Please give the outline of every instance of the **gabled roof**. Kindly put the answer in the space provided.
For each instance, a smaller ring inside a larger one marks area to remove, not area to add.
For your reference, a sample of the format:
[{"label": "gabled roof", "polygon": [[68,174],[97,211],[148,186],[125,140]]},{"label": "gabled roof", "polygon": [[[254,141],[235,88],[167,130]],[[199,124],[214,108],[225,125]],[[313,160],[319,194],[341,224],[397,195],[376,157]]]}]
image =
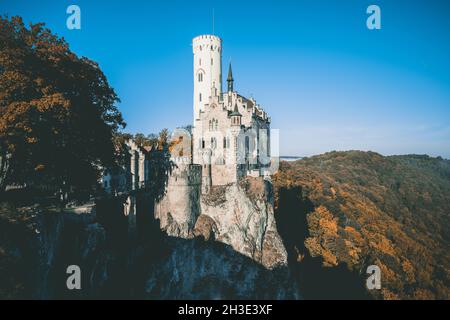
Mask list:
[{"label": "gabled roof", "polygon": [[232,116],[243,116],[239,113],[238,109],[237,104],[235,104],[234,111],[229,115]]}]

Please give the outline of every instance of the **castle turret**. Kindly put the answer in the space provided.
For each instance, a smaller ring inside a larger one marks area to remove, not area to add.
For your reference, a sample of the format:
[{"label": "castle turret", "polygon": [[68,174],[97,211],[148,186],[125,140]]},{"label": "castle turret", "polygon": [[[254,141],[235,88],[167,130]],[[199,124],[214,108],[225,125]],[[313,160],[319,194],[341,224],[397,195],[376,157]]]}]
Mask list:
[{"label": "castle turret", "polygon": [[231,120],[231,125],[234,126],[241,126],[241,120],[242,116],[239,112],[238,109],[237,104],[235,104],[234,111],[230,114]]},{"label": "castle turret", "polygon": [[222,92],[222,64],[221,60],[222,56],[222,41],[219,37],[212,35],[201,35],[194,38],[192,42],[194,58],[194,123],[200,116],[200,111],[203,110],[205,103],[208,103],[213,88],[217,89],[216,93],[220,96]]}]

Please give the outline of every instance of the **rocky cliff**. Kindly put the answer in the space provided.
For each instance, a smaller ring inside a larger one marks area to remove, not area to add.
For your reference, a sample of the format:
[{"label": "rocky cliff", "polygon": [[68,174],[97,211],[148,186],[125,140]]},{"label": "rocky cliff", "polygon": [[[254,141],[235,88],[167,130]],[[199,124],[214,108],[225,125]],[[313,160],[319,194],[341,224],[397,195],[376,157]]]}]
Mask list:
[{"label": "rocky cliff", "polygon": [[[278,266],[287,266],[287,255],[282,241],[278,233],[274,216],[272,183],[263,179],[247,177],[238,184],[213,187],[208,195],[202,196],[201,207],[202,216],[210,217],[215,239],[220,242],[230,245],[234,250],[247,256],[270,270]],[[199,219],[194,232],[202,231],[201,219]]]},{"label": "rocky cliff", "polygon": [[[199,197],[194,199],[189,197],[190,208],[191,214],[185,214],[188,209],[186,205],[173,205],[180,203],[183,198],[183,194],[169,187],[165,200],[157,205],[156,216],[161,222],[161,227],[168,235],[187,239],[202,236],[206,239],[212,239],[231,246],[236,251],[252,259],[269,269],[281,266],[287,266],[287,255],[282,241],[277,231],[273,205],[274,201],[272,183],[261,178],[248,177],[237,184],[231,184],[223,186],[213,186],[208,194],[203,194]],[[197,202],[201,205],[199,209]]]},{"label": "rocky cliff", "polygon": [[[217,226],[212,226],[210,236],[187,239],[169,236],[161,230],[157,221],[146,231],[148,236],[143,241],[125,232],[127,219],[112,219],[115,205],[109,206],[103,204],[96,208],[106,211],[81,214],[53,212],[40,208],[28,208],[24,214],[21,209],[9,208],[0,214],[1,242],[0,249],[0,298],[64,299],[134,298],[143,299],[217,299],[296,299],[300,297],[296,285],[292,282],[286,266],[281,263],[283,256],[274,262],[263,257],[271,254],[267,233],[272,227],[267,215],[261,218],[266,225],[265,235],[255,230],[250,232],[251,237],[261,236],[258,249],[251,245],[247,255],[237,252],[232,246],[213,240],[213,235],[221,235]],[[66,286],[67,275],[66,270],[69,265],[80,265],[82,290],[69,291]],[[199,218],[194,232],[199,236],[212,225],[203,216]],[[259,262],[250,256],[259,250]],[[262,261],[268,261],[272,271],[262,265]],[[226,231],[230,237],[240,229]],[[248,222],[255,218],[248,217]]]},{"label": "rocky cliff", "polygon": [[206,242],[198,238],[189,240],[177,238],[172,238],[167,241],[169,255],[155,264],[149,271],[146,277],[145,290],[145,297],[152,299],[299,299],[300,297],[297,287],[290,277],[286,266],[269,270],[247,257],[237,252],[231,247],[219,242],[210,241]]}]

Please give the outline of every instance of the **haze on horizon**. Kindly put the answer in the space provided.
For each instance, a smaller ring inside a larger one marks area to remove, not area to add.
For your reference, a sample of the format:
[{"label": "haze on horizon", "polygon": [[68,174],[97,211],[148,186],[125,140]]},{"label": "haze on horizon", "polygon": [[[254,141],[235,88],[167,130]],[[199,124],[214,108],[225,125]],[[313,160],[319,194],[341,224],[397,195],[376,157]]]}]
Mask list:
[{"label": "haze on horizon", "polygon": [[[215,10],[215,34],[223,39],[224,78],[228,62],[232,60],[236,91],[245,96],[253,96],[272,117],[272,128],[280,130],[281,156],[307,156],[335,150],[371,150],[386,155],[415,153],[450,158],[450,38],[449,1],[374,0],[260,1],[136,1],[43,0],[38,3],[22,0],[0,0],[0,14],[20,15],[28,22],[45,22],[50,29],[67,40],[72,50],[97,62],[122,100],[120,108],[128,125],[125,131],[147,133],[192,124],[192,37],[212,33],[212,10]],[[371,4],[380,5],[382,15],[382,29],[373,31],[366,29],[366,8]],[[82,30],[66,29],[66,8],[73,3],[81,7]]]}]

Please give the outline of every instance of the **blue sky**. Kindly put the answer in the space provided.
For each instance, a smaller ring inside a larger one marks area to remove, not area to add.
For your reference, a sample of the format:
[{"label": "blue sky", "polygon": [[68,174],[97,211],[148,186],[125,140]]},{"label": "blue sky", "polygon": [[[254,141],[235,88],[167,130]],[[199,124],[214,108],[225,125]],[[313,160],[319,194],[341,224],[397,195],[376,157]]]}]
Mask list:
[{"label": "blue sky", "polygon": [[[246,96],[252,95],[272,117],[272,128],[280,129],[281,155],[311,155],[333,150],[371,150],[385,154],[423,153],[450,158],[450,5],[450,1],[318,0],[275,1],[205,1],[159,0],[155,1],[59,0],[0,0],[0,14],[21,15],[26,21],[45,22],[50,29],[67,40],[73,51],[97,61],[122,100],[120,108],[128,125],[126,131],[148,133],[189,124],[192,118],[192,58],[191,39],[197,35],[212,33],[212,8],[215,12],[215,33],[223,39],[223,61],[225,66],[232,60],[236,90]],[[366,27],[366,9],[372,3],[381,7],[382,30],[369,31]],[[66,29],[66,9],[72,3],[81,7],[82,30]]]}]

